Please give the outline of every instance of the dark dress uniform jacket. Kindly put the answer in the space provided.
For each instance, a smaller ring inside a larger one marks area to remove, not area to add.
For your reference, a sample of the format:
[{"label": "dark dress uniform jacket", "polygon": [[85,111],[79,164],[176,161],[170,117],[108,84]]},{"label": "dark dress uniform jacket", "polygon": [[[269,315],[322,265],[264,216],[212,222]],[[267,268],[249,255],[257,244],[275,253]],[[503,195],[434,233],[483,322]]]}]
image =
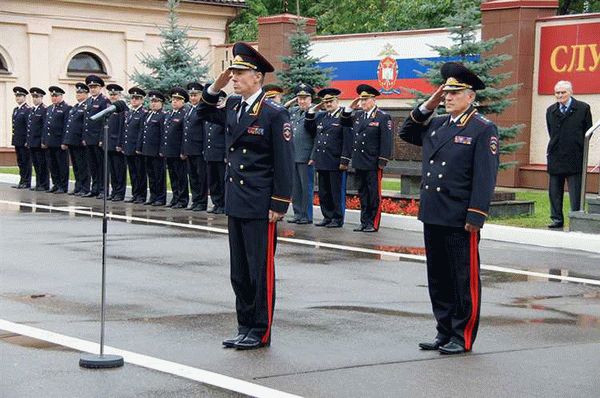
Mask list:
[{"label": "dark dress uniform jacket", "polygon": [[343,127],[340,120],[340,116],[342,112],[341,107],[332,114],[322,111],[317,114],[307,113],[305,120],[305,127],[308,133],[316,136],[313,151],[310,158],[315,161],[315,166],[316,170],[339,170],[340,164],[348,164],[350,160],[352,147],[352,142],[351,129],[347,127]]},{"label": "dark dress uniform jacket", "polygon": [[582,171],[584,136],[586,131],[592,126],[592,118],[589,105],[573,98],[570,106],[564,114],[560,111],[560,105],[556,103],[547,108],[546,117],[547,128],[550,138],[547,150],[547,165],[549,174],[564,175],[580,174]]},{"label": "dark dress uniform jacket", "polygon": [[13,111],[12,122],[12,136],[11,145],[16,146],[24,146],[26,142],[27,138],[27,125],[29,113],[32,109],[25,103],[21,106],[15,107]]},{"label": "dark dress uniform jacket", "polygon": [[204,122],[200,117],[197,111],[198,105],[185,112],[183,131],[183,139],[181,151],[181,154],[192,156],[199,156],[203,154],[204,136]]},{"label": "dark dress uniform jacket", "polygon": [[86,102],[88,101],[85,101],[80,104],[79,103],[71,107],[68,116],[62,143],[67,145],[80,146],[82,145],[82,136],[84,125]]},{"label": "dark dress uniform jacket", "polygon": [[109,116],[108,123],[109,127],[108,136],[108,151],[115,151],[117,146],[122,147],[124,140],[125,114],[124,111],[119,113],[114,113]]},{"label": "dark dress uniform jacket", "polygon": [[345,112],[342,114],[341,121],[344,126],[352,127],[353,137],[352,166],[356,169],[367,170],[377,170],[379,165],[385,166],[391,156],[392,146],[392,135],[391,131],[392,127],[391,116],[378,108],[372,111],[370,118],[365,117],[366,113],[362,110],[357,111],[353,117]]},{"label": "dark dress uniform jacket", "polygon": [[419,218],[423,223],[454,227],[464,227],[465,223],[482,226],[486,218],[495,185],[499,159],[498,155],[499,149],[497,129],[494,124],[479,114],[475,108],[470,107],[455,124],[449,125],[450,115],[433,117],[429,124],[424,124],[429,116],[422,114],[418,108],[414,109],[406,120],[400,132],[400,137],[407,142],[423,147],[422,162],[422,184],[420,192],[420,201]]},{"label": "dark dress uniform jacket", "polygon": [[46,122],[42,142],[49,147],[58,147],[63,143],[64,135],[70,112],[71,106],[64,101],[55,105],[51,105],[47,108],[46,115]]},{"label": "dark dress uniform jacket", "polygon": [[136,149],[138,140],[142,140],[144,122],[148,112],[141,106],[136,110],[131,110],[126,113],[122,147],[123,153],[127,156],[131,156],[136,155]]},{"label": "dark dress uniform jacket", "polygon": [[[223,110],[210,105],[200,104],[201,108],[208,110],[208,120],[226,126],[226,154],[228,161],[225,183],[225,213],[230,216],[248,219],[267,219],[269,210],[285,214],[291,200],[293,164],[292,160],[294,155],[293,136],[288,111],[282,106],[265,98],[263,91],[253,105],[251,103],[237,123],[237,114],[242,98],[238,96],[229,97]],[[216,104],[219,96],[211,95],[205,88],[203,96],[209,103]]]},{"label": "dark dress uniform jacket", "polygon": [[179,158],[182,152],[183,129],[184,125],[185,110],[183,108],[173,113],[171,112],[165,114],[164,123],[164,128],[163,130],[161,144],[159,152],[166,157],[175,157]]},{"label": "dark dress uniform jacket", "polygon": [[165,114],[162,110],[154,113],[150,116],[151,111],[146,114],[143,131],[141,137],[137,143],[138,149],[144,156],[158,156],[161,143],[162,134],[164,127],[164,122]]},{"label": "dark dress uniform jacket", "polygon": [[314,146],[314,135],[309,133],[305,128],[304,123],[306,112],[297,106],[290,109],[290,118],[293,129],[295,153],[294,160],[297,163],[308,163]]},{"label": "dark dress uniform jacket", "polygon": [[223,162],[226,156],[225,151],[225,136],[224,127],[215,123],[205,122],[204,129],[204,159],[208,162]]},{"label": "dark dress uniform jacket", "polygon": [[28,129],[27,138],[26,142],[29,148],[37,148],[41,147],[43,133],[45,125],[45,120],[47,108],[44,104],[40,104],[36,109],[34,108],[30,111],[28,121]]},{"label": "dark dress uniform jacket", "polygon": [[110,106],[110,102],[103,94],[99,94],[95,100],[93,97],[89,97],[86,102],[86,109],[83,139],[86,143],[86,145],[98,145],[99,141],[102,141],[103,137],[103,129],[104,123],[103,118],[94,121],[90,120],[90,117],[100,112]]}]

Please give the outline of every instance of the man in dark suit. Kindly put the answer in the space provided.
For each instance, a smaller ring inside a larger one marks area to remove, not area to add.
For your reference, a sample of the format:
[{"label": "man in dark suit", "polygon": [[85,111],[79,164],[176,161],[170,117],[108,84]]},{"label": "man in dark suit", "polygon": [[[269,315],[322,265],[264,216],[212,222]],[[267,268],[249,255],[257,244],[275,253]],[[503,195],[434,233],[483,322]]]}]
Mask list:
[{"label": "man in dark suit", "polygon": [[[342,125],[352,128],[354,139],[353,143],[352,162],[359,184],[359,193],[361,208],[361,225],[353,231],[362,232],[378,232],[381,216],[381,198],[383,170],[390,158],[392,149],[392,125],[391,116],[378,108],[374,98],[380,95],[379,91],[373,87],[366,84],[360,84],[356,89],[358,96],[345,110],[341,117]],[[360,105],[361,109],[352,115],[352,111]]]},{"label": "man in dark suit", "polygon": [[22,87],[16,86],[13,91],[17,105],[13,110],[12,119],[12,138],[11,143],[15,148],[17,163],[19,169],[20,179],[18,184],[12,187],[19,189],[31,188],[31,182],[32,166],[30,152],[26,146],[27,134],[27,127],[29,112],[32,110],[26,102],[26,97],[29,93],[28,90]]},{"label": "man in dark suit", "polygon": [[170,202],[167,206],[176,209],[186,208],[189,202],[189,197],[188,180],[185,161],[181,156],[182,151],[183,132],[185,113],[184,104],[189,101],[189,96],[186,90],[180,87],[174,87],[170,92],[172,111],[165,115],[164,126],[159,155],[166,159],[169,176],[171,184],[172,198]]},{"label": "man in dark suit", "polygon": [[130,108],[125,117],[125,126],[122,150],[126,158],[131,184],[132,197],[125,201],[130,203],[143,204],[147,198],[147,180],[145,162],[144,156],[136,152],[138,140],[142,140],[143,127],[147,112],[143,107],[143,103],[146,92],[142,89],[138,87],[132,87],[128,92],[131,97],[131,101]]},{"label": "man in dark suit", "polygon": [[[123,153],[125,120],[125,112],[111,113],[108,119],[108,124],[109,128],[108,135],[108,143],[102,143],[108,145],[108,168],[111,191],[107,199],[116,202],[123,201],[126,190],[126,159]],[[120,100],[123,89],[119,84],[110,84],[106,86],[109,96],[110,103]]]},{"label": "man in dark suit", "polygon": [[53,186],[50,191],[59,194],[67,193],[68,189],[69,173],[68,152],[61,147],[71,108],[62,98],[65,93],[63,89],[57,86],[50,86],[49,90],[51,97],[52,104],[47,109],[44,133],[42,139],[42,147],[47,149],[47,160]]},{"label": "man in dark suit", "polygon": [[102,88],[106,84],[100,77],[93,75],[86,76],[86,84],[89,88],[91,94],[86,103],[84,125],[84,130],[82,136],[82,142],[86,147],[88,164],[92,183],[91,191],[87,194],[81,196],[86,197],[95,197],[102,200],[104,194],[104,169],[103,165],[104,157],[104,152],[100,145],[103,138],[104,117],[94,121],[89,118],[109,107],[111,102],[102,94]]},{"label": "man in dark suit", "polygon": [[[225,136],[224,127],[218,124],[206,121],[204,125],[204,160],[206,161],[207,179],[208,187],[213,207],[207,212],[214,214],[223,214],[225,211],[224,197],[225,171],[226,158],[225,147]],[[222,89],[219,93],[219,101],[216,107],[224,107],[227,95]]]},{"label": "man in dark suit", "polygon": [[301,83],[295,87],[294,91],[295,97],[287,103],[297,103],[290,110],[290,118],[293,130],[295,151],[294,156],[295,166],[292,198],[294,217],[287,222],[301,224],[312,224],[313,208],[313,201],[314,165],[308,165],[314,144],[314,135],[308,132],[305,127],[305,117],[312,104],[312,98],[315,93],[313,88],[307,84]]},{"label": "man in dark suit", "polygon": [[68,195],[82,196],[90,193],[90,177],[87,160],[86,149],[83,145],[82,140],[82,135],[84,126],[86,105],[89,89],[85,83],[76,83],[76,99],[77,103],[71,107],[65,128],[65,132],[61,146],[62,149],[69,151],[75,177],[75,185],[74,190]]},{"label": "man in dark suit", "polygon": [[181,150],[181,157],[187,164],[192,203],[188,210],[197,211],[206,211],[207,207],[208,195],[206,168],[206,163],[203,156],[203,150],[205,137],[204,122],[199,116],[197,110],[200,102],[203,85],[196,82],[191,82],[187,86],[191,107],[185,111],[183,130],[183,140]]},{"label": "man in dark suit", "polygon": [[[324,218],[321,222],[315,224],[315,226],[331,228],[341,228],[344,222],[346,187],[346,175],[352,151],[352,135],[350,128],[342,126],[340,119],[343,109],[339,104],[338,97],[342,92],[334,88],[323,88],[316,94],[321,98],[321,102],[309,109],[305,117],[305,127],[307,132],[315,137],[315,142],[308,165],[314,165],[318,175],[318,192],[321,210]],[[326,109],[316,114],[316,111],[322,108]]]},{"label": "man in dark suit", "polygon": [[[419,343],[422,350],[438,350],[443,354],[460,354],[471,350],[478,330],[481,295],[479,253],[478,246],[480,230],[484,224],[494,189],[499,161],[499,141],[496,126],[479,114],[472,104],[476,95],[474,91],[485,88],[484,83],[473,73],[460,63],[448,62],[441,67],[441,74],[445,81],[428,100],[413,110],[405,121],[400,132],[400,137],[410,143],[423,147],[422,175],[423,179],[420,195],[419,219],[424,223],[424,237],[427,260],[428,288],[437,325],[437,335],[434,341]],[[444,98],[447,115],[435,116],[434,111]]]},{"label": "man in dark suit", "polygon": [[571,211],[580,210],[580,196],[582,172],[587,171],[582,169],[584,136],[586,132],[592,125],[592,117],[589,105],[572,97],[573,90],[570,81],[559,81],[555,86],[556,103],[547,108],[546,115],[547,128],[550,139],[547,149],[547,168],[549,176],[549,194],[551,209],[549,228],[563,228],[564,223],[563,208],[563,201],[565,180],[568,184]]},{"label": "man in dark suit", "polygon": [[150,110],[145,117],[144,125],[141,136],[138,139],[136,153],[144,156],[146,160],[146,169],[150,194],[149,199],[143,205],[162,206],[166,205],[166,170],[165,159],[159,156],[159,150],[163,133],[165,115],[162,109],[165,98],[163,94],[157,91],[148,91],[147,97],[150,99]]},{"label": "man in dark suit", "polygon": [[30,151],[32,162],[36,175],[36,184],[35,191],[49,191],[49,176],[46,158],[46,151],[42,146],[42,137],[45,125],[46,112],[47,108],[43,103],[43,96],[46,94],[44,90],[33,86],[29,91],[32,97],[33,106],[28,116],[26,146]]},{"label": "man in dark suit", "polygon": [[[266,73],[274,70],[270,63],[247,43],[236,43],[233,47],[234,59],[229,69],[222,72],[212,85],[204,89],[200,112],[209,114],[212,120],[225,126],[227,155],[225,209],[228,219],[231,266],[231,281],[236,297],[238,332],[236,337],[222,341],[225,347],[246,350],[270,345],[275,295],[275,280],[274,257],[276,241],[276,222],[282,219],[289,205],[292,187],[290,177],[293,170],[293,154],[292,131],[287,110],[279,104],[265,98],[261,87]],[[231,79],[237,96],[229,97],[224,108],[220,110],[216,108],[220,92]]]}]

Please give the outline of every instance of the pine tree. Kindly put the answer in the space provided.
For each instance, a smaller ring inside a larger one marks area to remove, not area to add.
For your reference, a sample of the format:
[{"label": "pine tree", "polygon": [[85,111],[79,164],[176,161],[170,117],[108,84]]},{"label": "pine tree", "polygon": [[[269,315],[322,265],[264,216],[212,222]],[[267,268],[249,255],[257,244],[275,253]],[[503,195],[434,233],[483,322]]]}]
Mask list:
[{"label": "pine tree", "polygon": [[[500,66],[511,57],[505,54],[490,55],[488,51],[507,40],[510,36],[482,41],[477,38],[477,31],[480,25],[480,11],[479,4],[465,6],[461,0],[454,0],[455,6],[458,10],[457,14],[447,17],[444,21],[449,31],[453,43],[450,47],[436,46],[431,46],[443,59],[442,61],[420,60],[421,64],[430,69],[420,75],[425,78],[435,87],[443,83],[440,73],[440,67],[444,62],[451,60],[460,62],[479,76],[486,85],[486,89],[477,91],[477,108],[480,114],[500,114],[514,102],[509,95],[519,88],[520,84],[515,84],[498,87],[512,73],[492,73],[492,70]],[[517,150],[523,143],[513,141],[524,125],[513,125],[506,127],[498,127],[500,142],[500,154],[508,154]],[[429,97],[428,93],[414,91],[418,103]],[[514,162],[501,164],[501,168],[506,168],[514,166]]]},{"label": "pine tree", "polygon": [[311,49],[310,37],[305,31],[306,19],[298,18],[295,23],[297,31],[288,38],[291,46],[291,55],[281,57],[282,61],[289,67],[284,70],[275,72],[279,82],[286,91],[292,91],[295,86],[300,83],[304,83],[316,88],[328,86],[330,79],[329,75],[333,72],[333,68],[321,68],[317,66],[319,59],[310,55],[310,47]]},{"label": "pine tree", "polygon": [[176,10],[181,0],[167,0],[168,14],[167,27],[159,27],[162,39],[158,55],[142,54],[138,57],[142,65],[149,69],[149,73],[138,72],[137,68],[129,78],[145,90],[158,90],[163,93],[167,93],[172,88],[178,86],[184,87],[191,81],[203,81],[207,78],[208,68],[203,57],[196,54],[196,43],[192,43],[188,40],[187,33],[190,27],[179,27]]}]

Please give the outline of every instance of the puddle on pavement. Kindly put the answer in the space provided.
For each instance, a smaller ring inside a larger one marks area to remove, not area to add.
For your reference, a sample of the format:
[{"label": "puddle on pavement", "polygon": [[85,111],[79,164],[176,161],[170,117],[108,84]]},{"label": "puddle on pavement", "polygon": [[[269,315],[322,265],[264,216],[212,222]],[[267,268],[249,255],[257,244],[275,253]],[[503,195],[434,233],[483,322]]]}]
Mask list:
[{"label": "puddle on pavement", "polygon": [[21,335],[3,331],[0,330],[0,341],[2,342],[27,348],[31,348],[49,350],[72,351],[72,349],[61,346],[57,344]]}]

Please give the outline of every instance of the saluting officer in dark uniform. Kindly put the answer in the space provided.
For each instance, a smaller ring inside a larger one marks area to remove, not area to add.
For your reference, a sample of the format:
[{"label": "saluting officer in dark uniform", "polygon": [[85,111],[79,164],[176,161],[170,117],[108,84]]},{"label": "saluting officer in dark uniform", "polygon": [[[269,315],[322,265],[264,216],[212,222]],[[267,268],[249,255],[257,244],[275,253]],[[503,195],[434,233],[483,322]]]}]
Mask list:
[{"label": "saluting officer in dark uniform", "polygon": [[181,158],[182,148],[184,119],[185,115],[185,103],[189,101],[189,96],[184,88],[176,87],[170,90],[171,103],[173,108],[171,112],[166,114],[164,120],[164,126],[159,153],[161,157],[166,158],[168,171],[171,184],[172,198],[168,206],[177,209],[187,207],[189,201],[188,178],[187,180],[186,162]]},{"label": "saluting officer in dark uniform", "polygon": [[283,103],[282,102],[282,98],[284,90],[282,87],[276,84],[272,83],[263,86],[263,90],[265,93],[265,98],[269,99],[279,104]]},{"label": "saluting officer in dark uniform", "polygon": [[199,211],[205,211],[207,208],[208,194],[206,170],[206,164],[203,157],[204,133],[204,122],[199,116],[197,111],[201,98],[203,87],[200,83],[192,82],[187,85],[191,107],[185,111],[183,130],[183,140],[181,150],[181,157],[187,164],[189,179],[189,185],[191,189],[192,198],[192,202],[188,210]]},{"label": "saluting officer in dark uniform", "polygon": [[63,99],[65,92],[62,88],[55,86],[51,86],[48,90],[50,92],[52,103],[47,109],[44,133],[42,139],[42,146],[47,149],[47,160],[53,186],[50,191],[59,194],[67,193],[68,189],[69,172],[68,153],[61,147],[71,108]]},{"label": "saluting officer in dark uniform", "polygon": [[46,107],[43,103],[43,97],[46,93],[41,88],[33,87],[29,89],[33,102],[33,106],[28,116],[26,145],[30,152],[32,162],[36,175],[36,184],[35,191],[49,191],[49,176],[46,159],[46,150],[42,148],[42,137],[45,125]]},{"label": "saluting officer in dark uniform", "polygon": [[[315,135],[315,142],[309,165],[314,165],[318,174],[318,191],[321,210],[324,219],[314,225],[332,228],[338,228],[343,226],[345,209],[346,175],[351,156],[352,142],[351,129],[342,125],[340,119],[342,111],[337,98],[342,92],[334,88],[324,88],[316,94],[321,98],[321,103],[310,108],[305,117],[305,127],[309,134]],[[323,106],[325,111],[314,113]]]},{"label": "saluting officer in dark uniform", "polygon": [[308,132],[305,127],[305,117],[312,104],[312,98],[315,93],[313,88],[307,84],[301,83],[294,88],[295,97],[289,101],[286,105],[296,103],[289,110],[294,137],[294,146],[295,150],[294,157],[295,165],[292,200],[294,217],[287,222],[301,224],[311,224],[313,219],[314,166],[308,164],[314,145],[314,135]]},{"label": "saluting officer in dark uniform", "polygon": [[[224,127],[218,124],[206,121],[204,127],[205,136],[204,149],[204,158],[207,166],[207,178],[210,195],[213,206],[207,213],[220,214],[225,213],[224,194],[226,156],[225,145],[225,131]],[[219,93],[219,102],[217,107],[224,107],[227,95],[222,89]]]},{"label": "saluting officer in dark uniform", "polygon": [[125,126],[122,149],[126,159],[132,187],[132,197],[125,201],[131,203],[142,204],[146,201],[147,195],[147,182],[145,160],[144,156],[136,152],[138,141],[143,139],[143,127],[147,112],[143,106],[143,102],[146,95],[145,91],[138,87],[132,87],[128,92],[131,97],[131,101],[130,108],[125,117]]},{"label": "saluting officer in dark uniform", "polygon": [[[345,110],[341,118],[342,124],[352,129],[354,139],[352,157],[352,165],[355,170],[359,185],[359,195],[361,207],[361,225],[353,231],[362,232],[378,232],[381,216],[381,186],[383,171],[391,155],[392,145],[392,127],[391,116],[378,108],[374,98],[380,94],[378,90],[371,86],[362,83],[356,89],[358,96]],[[360,104],[361,109],[352,115],[352,111]]]},{"label": "saluting officer in dark uniform", "polygon": [[20,179],[18,185],[12,187],[19,189],[30,188],[31,182],[32,166],[30,152],[26,146],[27,134],[27,127],[29,112],[32,110],[26,102],[26,97],[29,93],[28,90],[22,87],[17,86],[13,88],[17,105],[14,109],[12,116],[12,138],[11,143],[15,148],[17,163],[19,169]]},{"label": "saluting officer in dark uniform", "polygon": [[[116,202],[124,200],[126,189],[126,161],[123,153],[125,120],[125,112],[112,113],[109,117],[108,120],[109,131],[108,129],[108,166],[110,181],[111,192],[107,199]],[[117,84],[110,84],[106,86],[109,95],[109,99],[111,103],[121,99],[121,95],[123,88]]]},{"label": "saluting officer in dark uniform", "polygon": [[159,151],[163,132],[165,115],[162,109],[165,98],[162,93],[155,91],[149,91],[147,96],[150,100],[150,110],[145,117],[144,125],[141,137],[138,140],[136,152],[146,157],[146,169],[150,194],[149,200],[144,203],[145,205],[162,206],[166,205],[166,170],[165,159],[159,155]]},{"label": "saluting officer in dark uniform", "polygon": [[88,163],[92,183],[91,192],[82,196],[87,197],[94,196],[102,200],[104,193],[104,185],[103,164],[104,154],[100,144],[103,138],[103,132],[104,122],[103,118],[93,121],[89,118],[110,106],[110,101],[103,95],[101,91],[105,84],[100,77],[93,75],[86,76],[86,85],[89,87],[91,95],[86,102],[86,108],[83,138],[83,142],[86,147]]},{"label": "saluting officer in dark uniform", "polygon": [[[423,147],[423,179],[420,195],[419,219],[424,223],[424,236],[427,259],[428,284],[433,310],[437,323],[437,336],[433,341],[419,344],[423,350],[438,350],[444,354],[458,354],[471,350],[477,333],[481,300],[480,295],[479,254],[478,250],[479,232],[485,221],[494,189],[499,161],[498,157],[499,143],[496,126],[479,114],[472,104],[475,99],[475,90],[484,89],[485,85],[477,76],[460,63],[450,62],[442,65],[441,74],[446,81],[427,101],[412,111],[400,131],[400,137],[406,141]],[[446,116],[434,116],[433,112],[445,97]]]},{"label": "saluting officer in dark uniform", "polygon": [[[275,295],[274,255],[276,240],[276,222],[282,219],[289,205],[292,187],[290,177],[293,170],[293,154],[292,131],[287,110],[274,102],[265,98],[261,87],[265,73],[274,71],[272,65],[252,47],[244,43],[236,43],[233,48],[234,60],[229,69],[221,73],[215,82],[204,90],[201,112],[212,106],[212,120],[221,122],[226,128],[227,157],[225,207],[228,219],[231,265],[231,281],[235,293],[238,324],[238,336],[222,341],[226,348],[253,349],[269,345],[271,340],[271,332]],[[225,108],[220,110],[216,108],[219,91],[232,79],[235,93],[239,95],[228,98]]]},{"label": "saluting officer in dark uniform", "polygon": [[90,177],[87,160],[86,149],[82,142],[82,136],[84,128],[86,105],[89,89],[84,83],[80,82],[75,84],[76,90],[76,99],[77,103],[71,107],[67,121],[61,147],[64,150],[69,150],[72,165],[75,177],[75,185],[74,190],[68,195],[82,196],[90,193]]}]

